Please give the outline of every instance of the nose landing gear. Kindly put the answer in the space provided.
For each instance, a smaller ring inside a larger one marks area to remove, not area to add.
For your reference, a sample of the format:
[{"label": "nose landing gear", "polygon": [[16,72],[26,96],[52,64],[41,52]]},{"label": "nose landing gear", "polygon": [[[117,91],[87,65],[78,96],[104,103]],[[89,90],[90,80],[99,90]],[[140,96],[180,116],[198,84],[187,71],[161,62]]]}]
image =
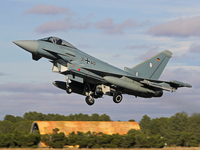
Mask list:
[{"label": "nose landing gear", "polygon": [[69,95],[70,94],[72,93],[72,89],[69,84],[70,83],[70,79],[69,81],[68,76],[66,76],[66,82],[67,80],[66,85],[66,91]]},{"label": "nose landing gear", "polygon": [[67,93],[70,94],[72,93],[72,89],[69,87],[67,87],[66,90]]}]

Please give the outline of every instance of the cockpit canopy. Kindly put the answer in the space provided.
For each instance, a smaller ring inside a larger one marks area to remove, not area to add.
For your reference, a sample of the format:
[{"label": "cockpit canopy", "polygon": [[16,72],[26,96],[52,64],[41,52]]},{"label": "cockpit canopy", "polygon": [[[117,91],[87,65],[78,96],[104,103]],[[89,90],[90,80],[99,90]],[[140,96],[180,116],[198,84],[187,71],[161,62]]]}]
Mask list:
[{"label": "cockpit canopy", "polygon": [[59,38],[55,37],[46,37],[48,38],[39,39],[39,41],[44,41],[52,43],[63,46],[66,46],[71,48],[75,48],[76,50],[76,47],[75,47],[68,42]]}]

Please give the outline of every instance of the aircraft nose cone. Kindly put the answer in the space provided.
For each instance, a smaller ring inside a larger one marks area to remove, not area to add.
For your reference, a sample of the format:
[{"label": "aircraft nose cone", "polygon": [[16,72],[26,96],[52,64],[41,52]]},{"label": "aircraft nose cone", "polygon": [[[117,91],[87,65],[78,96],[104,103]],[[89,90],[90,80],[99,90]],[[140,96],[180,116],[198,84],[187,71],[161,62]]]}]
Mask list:
[{"label": "aircraft nose cone", "polygon": [[20,41],[13,41],[13,43],[17,45],[27,51],[31,53],[35,53],[38,48],[38,42],[34,40],[24,40]]}]

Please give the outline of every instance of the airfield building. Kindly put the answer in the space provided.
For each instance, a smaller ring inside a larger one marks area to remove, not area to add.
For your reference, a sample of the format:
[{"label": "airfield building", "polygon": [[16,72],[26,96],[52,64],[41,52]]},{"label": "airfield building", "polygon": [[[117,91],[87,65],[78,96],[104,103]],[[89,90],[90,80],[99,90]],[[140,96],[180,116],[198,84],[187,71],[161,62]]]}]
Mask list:
[{"label": "airfield building", "polygon": [[59,130],[59,132],[61,132],[65,133],[66,137],[69,133],[80,131],[81,132],[85,132],[85,133],[89,131],[98,133],[101,132],[107,134],[115,134],[117,133],[122,135],[127,133],[130,129],[134,129],[139,130],[140,128],[139,124],[136,122],[124,122],[106,121],[34,121],[31,128],[31,133],[33,133],[37,130],[39,130],[40,134],[47,134],[52,133],[53,129],[58,128]]},{"label": "airfield building", "polygon": [[[31,133],[33,133],[38,130],[42,136],[44,134],[49,134],[53,132],[53,129],[58,128],[60,133],[61,132],[63,132],[67,137],[70,133],[79,131],[85,133],[89,131],[98,133],[101,132],[105,134],[117,134],[117,133],[121,135],[126,134],[129,130],[134,129],[139,130],[140,128],[139,124],[136,122],[124,122],[106,121],[34,121],[31,128]],[[42,142],[41,145],[41,146],[45,146]]]}]

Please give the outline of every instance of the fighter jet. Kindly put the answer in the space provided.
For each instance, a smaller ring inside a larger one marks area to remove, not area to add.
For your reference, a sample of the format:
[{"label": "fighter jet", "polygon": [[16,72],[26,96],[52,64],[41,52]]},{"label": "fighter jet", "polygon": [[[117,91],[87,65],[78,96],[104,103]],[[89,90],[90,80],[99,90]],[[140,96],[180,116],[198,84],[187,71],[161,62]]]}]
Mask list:
[{"label": "fighter jet", "polygon": [[82,95],[86,96],[85,100],[88,105],[92,105],[95,103],[95,99],[104,97],[102,95],[107,95],[112,96],[115,103],[119,103],[123,100],[122,94],[128,94],[137,97],[149,98],[156,97],[161,97],[163,94],[163,90],[167,91],[174,92],[181,87],[193,87],[189,84],[185,83],[175,80],[165,81],[158,80],[160,76],[167,64],[172,55],[172,52],[165,50],[161,52],[153,57],[143,62],[132,68],[125,67],[124,70],[122,70],[98,59],[80,50],[68,42],[62,39],[55,37],[48,37],[42,39],[36,40],[32,40],[12,41],[17,45],[23,49],[31,53],[33,60],[37,61],[43,57],[49,59],[53,66],[52,71],[58,73],[62,74],[66,77],[66,81],[54,81],[53,84],[57,87],[64,90],[69,94],[73,92]]}]

